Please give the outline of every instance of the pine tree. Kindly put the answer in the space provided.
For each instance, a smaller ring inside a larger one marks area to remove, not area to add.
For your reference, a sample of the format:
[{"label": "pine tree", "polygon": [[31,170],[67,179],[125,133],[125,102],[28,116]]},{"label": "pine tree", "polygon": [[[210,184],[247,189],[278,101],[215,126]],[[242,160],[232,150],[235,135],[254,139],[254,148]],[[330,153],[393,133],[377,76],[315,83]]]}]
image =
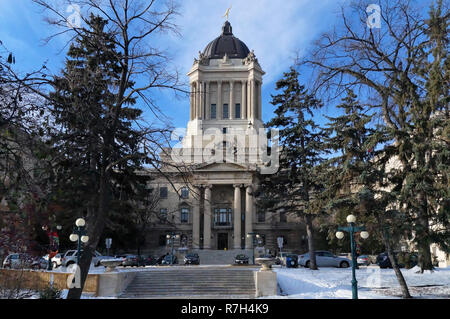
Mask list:
[{"label": "pine tree", "polygon": [[[86,230],[90,240],[84,247],[80,262],[81,274],[81,289],[77,287],[70,289],[68,298],[79,298],[87,275],[92,256],[102,234],[111,209],[122,209],[111,204],[121,198],[126,206],[135,196],[135,185],[145,183],[145,177],[136,175],[136,171],[142,167],[143,155],[139,149],[142,136],[133,126],[133,122],[141,116],[141,110],[132,107],[135,102],[134,97],[127,97],[122,101],[117,101],[117,87],[123,67],[120,62],[120,54],[115,47],[114,35],[104,30],[108,21],[92,14],[88,23],[89,28],[83,30],[71,45],[67,55],[66,65],[61,76],[54,78],[53,91],[50,96],[52,103],[52,114],[60,129],[53,132],[51,142],[54,147],[56,170],[52,177],[55,186],[54,199],[74,218],[82,216],[86,216]],[[133,83],[129,82],[127,86],[131,87]]]},{"label": "pine tree", "polygon": [[265,199],[261,204],[267,208],[277,210],[283,210],[287,213],[293,214],[302,218],[306,225],[310,258],[310,269],[317,269],[314,248],[314,239],[313,219],[320,213],[316,209],[314,203],[315,194],[323,188],[317,178],[315,169],[322,160],[321,155],[321,143],[323,135],[320,129],[313,119],[313,111],[318,109],[322,106],[320,101],[310,94],[305,89],[299,82],[299,73],[292,67],[289,72],[285,73],[283,78],[276,83],[276,90],[281,90],[280,94],[273,96],[271,104],[277,107],[274,112],[277,116],[267,123],[267,127],[279,129],[279,138],[281,148],[280,157],[280,167],[278,172],[264,179],[262,185],[262,191]]},{"label": "pine tree", "polygon": [[[327,117],[329,122],[325,130],[329,137],[325,139],[325,145],[333,154],[330,159],[322,164],[326,188],[320,195],[325,210],[330,211],[331,216],[335,211],[336,219],[344,220],[349,213],[356,215],[359,223],[365,224],[372,237],[379,233],[385,246],[402,290],[403,298],[410,298],[409,290],[395,258],[392,245],[393,233],[402,234],[401,227],[403,221],[398,218],[399,213],[389,208],[396,199],[387,189],[391,186],[385,183],[389,175],[385,167],[391,155],[386,155],[383,145],[390,140],[390,136],[384,127],[379,125],[371,126],[373,115],[368,115],[357,99],[356,95],[350,90],[337,108],[344,110],[344,115],[336,117]],[[381,150],[376,150],[377,146],[381,146]]]},{"label": "pine tree", "polygon": [[444,251],[450,252],[450,232],[449,224],[450,218],[448,178],[450,173],[449,136],[449,91],[448,28],[448,14],[446,18],[442,12],[442,1],[438,1],[436,9],[432,4],[430,11],[430,18],[426,21],[425,33],[428,39],[426,43],[430,50],[423,50],[417,57],[415,73],[425,82],[423,94],[416,86],[409,84],[405,78],[401,88],[395,97],[398,102],[409,106],[404,116],[406,124],[399,130],[394,130],[393,133],[397,140],[397,155],[402,164],[402,168],[398,170],[397,177],[402,186],[399,195],[399,202],[403,209],[409,216],[411,222],[412,238],[419,252],[419,264],[421,271],[433,269],[430,247],[431,243],[438,243]]}]

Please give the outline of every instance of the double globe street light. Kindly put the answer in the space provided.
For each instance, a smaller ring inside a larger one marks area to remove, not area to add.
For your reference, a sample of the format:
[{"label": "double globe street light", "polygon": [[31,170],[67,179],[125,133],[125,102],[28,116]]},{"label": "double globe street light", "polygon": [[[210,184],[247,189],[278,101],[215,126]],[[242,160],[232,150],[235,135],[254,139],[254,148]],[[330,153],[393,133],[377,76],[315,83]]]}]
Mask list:
[{"label": "double globe street light", "polygon": [[76,226],[74,226],[73,231],[69,238],[72,242],[77,242],[77,265],[79,264],[81,247],[81,243],[86,243],[89,241],[89,237],[86,235],[85,226],[85,220],[82,218],[78,218],[75,223]]},{"label": "double globe street light", "polygon": [[359,232],[362,239],[366,239],[369,237],[369,233],[368,233],[363,225],[359,227],[355,226],[356,218],[353,214],[349,214],[346,219],[349,224],[349,227],[338,227],[338,232],[336,232],[336,237],[341,240],[344,236],[344,231],[350,234],[351,245],[352,265],[352,299],[358,299],[357,286],[357,282],[355,272],[357,266],[356,253],[356,244],[354,236],[354,233]]},{"label": "double globe street light", "polygon": [[173,265],[174,261],[174,240],[178,240],[180,237],[180,235],[179,234],[171,233],[166,235],[167,240],[171,243],[171,265]]},{"label": "double globe street light", "polygon": [[254,251],[255,247],[254,246],[256,241],[254,240],[257,239],[259,240],[262,237],[258,234],[253,232],[249,232],[247,235],[248,238],[252,237],[252,263],[255,264],[255,256]]}]

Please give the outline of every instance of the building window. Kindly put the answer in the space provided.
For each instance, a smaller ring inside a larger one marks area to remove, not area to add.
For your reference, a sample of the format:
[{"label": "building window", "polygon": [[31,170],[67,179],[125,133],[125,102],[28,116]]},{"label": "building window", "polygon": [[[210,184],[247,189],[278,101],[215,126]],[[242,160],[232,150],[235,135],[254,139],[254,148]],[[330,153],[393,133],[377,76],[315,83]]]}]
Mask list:
[{"label": "building window", "polygon": [[181,217],[180,219],[181,223],[188,223],[189,219],[189,208],[181,208]]},{"label": "building window", "polygon": [[257,214],[258,218],[258,222],[263,223],[265,222],[265,212],[261,210],[260,211],[259,210]]},{"label": "building window", "polygon": [[228,104],[223,104],[223,119],[228,119],[229,117],[229,111]]},{"label": "building window", "polygon": [[211,104],[211,119],[216,119],[216,104]]},{"label": "building window", "polygon": [[167,212],[168,212],[167,208],[161,208],[160,211],[159,217],[161,221],[167,221]]},{"label": "building window", "polygon": [[183,187],[181,190],[181,198],[185,199],[189,198],[189,189],[187,187]]},{"label": "building window", "polygon": [[222,130],[224,135],[225,134],[227,133],[227,128],[225,127],[224,126]]},{"label": "building window", "polygon": [[160,187],[160,198],[167,198],[168,196],[168,188],[166,187]]},{"label": "building window", "polygon": [[232,209],[230,208],[216,208],[214,211],[214,221],[215,225],[220,226],[231,226],[232,224]]},{"label": "building window", "polygon": [[238,102],[236,105],[235,103],[235,118],[239,119],[240,117],[241,119],[241,106]]}]

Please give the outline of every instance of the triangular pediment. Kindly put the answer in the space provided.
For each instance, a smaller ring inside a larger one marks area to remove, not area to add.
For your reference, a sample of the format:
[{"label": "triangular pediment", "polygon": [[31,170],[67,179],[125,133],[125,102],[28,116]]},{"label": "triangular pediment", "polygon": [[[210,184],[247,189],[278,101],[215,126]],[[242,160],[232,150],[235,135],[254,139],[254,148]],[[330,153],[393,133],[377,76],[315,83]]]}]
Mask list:
[{"label": "triangular pediment", "polygon": [[249,168],[245,165],[238,164],[234,163],[203,163],[205,164],[201,164],[194,169],[197,171],[247,171]]}]

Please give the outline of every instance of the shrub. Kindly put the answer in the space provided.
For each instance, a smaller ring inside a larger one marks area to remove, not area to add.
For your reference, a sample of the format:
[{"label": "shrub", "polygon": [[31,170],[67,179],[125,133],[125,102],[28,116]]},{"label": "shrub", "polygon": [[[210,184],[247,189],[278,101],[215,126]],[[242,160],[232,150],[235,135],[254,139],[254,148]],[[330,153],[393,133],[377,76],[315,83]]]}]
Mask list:
[{"label": "shrub", "polygon": [[56,288],[52,287],[47,287],[39,292],[39,299],[61,299],[61,291]]}]

